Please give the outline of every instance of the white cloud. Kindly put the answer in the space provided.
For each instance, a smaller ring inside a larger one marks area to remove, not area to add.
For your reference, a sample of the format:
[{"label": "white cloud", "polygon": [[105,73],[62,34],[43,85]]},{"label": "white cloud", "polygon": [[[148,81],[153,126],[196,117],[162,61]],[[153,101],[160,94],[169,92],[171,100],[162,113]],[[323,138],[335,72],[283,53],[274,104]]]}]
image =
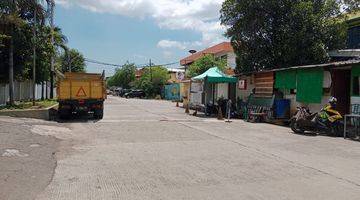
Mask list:
[{"label": "white cloud", "polygon": [[158,42],[157,46],[161,48],[177,48],[181,50],[187,49],[186,48],[186,47],[185,43],[184,43],[177,41],[166,40],[162,40]]},{"label": "white cloud", "polygon": [[143,18],[150,17],[154,19],[160,28],[175,30],[191,30],[202,34],[201,40],[193,42],[186,41],[184,42],[167,40],[163,40],[158,43],[158,47],[163,48],[173,48],[184,49],[196,46],[207,46],[226,40],[223,36],[225,29],[219,22],[219,11],[224,0],[142,0],[55,0],[58,4],[66,6],[72,6],[76,5],[94,12],[116,14],[129,17]]},{"label": "white cloud", "polygon": [[64,7],[69,7],[70,5],[69,1],[67,0],[56,0],[56,3]]}]

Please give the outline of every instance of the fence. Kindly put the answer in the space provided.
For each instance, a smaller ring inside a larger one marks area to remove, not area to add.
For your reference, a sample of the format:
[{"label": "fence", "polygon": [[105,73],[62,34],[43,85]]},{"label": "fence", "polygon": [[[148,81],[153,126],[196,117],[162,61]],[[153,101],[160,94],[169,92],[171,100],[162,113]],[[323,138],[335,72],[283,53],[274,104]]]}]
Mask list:
[{"label": "fence", "polygon": [[[29,100],[33,98],[32,90],[33,86],[31,81],[26,81],[22,82],[14,82],[14,100],[17,101],[22,101]],[[42,96],[45,98],[50,96],[50,83],[48,82],[44,83],[44,90],[42,90],[42,84],[37,84],[35,88],[35,99],[39,100],[40,98],[41,100]],[[5,105],[9,100],[9,85],[7,84],[0,84],[0,105]],[[54,88],[54,96],[56,95],[56,91]]]}]

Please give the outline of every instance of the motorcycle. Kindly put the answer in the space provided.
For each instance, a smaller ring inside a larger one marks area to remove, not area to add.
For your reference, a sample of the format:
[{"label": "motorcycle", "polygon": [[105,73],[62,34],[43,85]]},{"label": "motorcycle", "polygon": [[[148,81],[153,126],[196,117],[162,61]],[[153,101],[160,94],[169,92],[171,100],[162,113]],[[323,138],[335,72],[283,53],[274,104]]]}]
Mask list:
[{"label": "motorcycle", "polygon": [[[290,121],[290,126],[293,132],[298,134],[302,134],[306,131],[318,132],[332,135],[333,136],[341,136],[343,129],[343,118],[339,112],[328,107],[323,108],[319,113],[311,113],[309,109],[305,107],[297,107],[297,111]],[[328,112],[330,110],[333,115],[329,115]]]}]

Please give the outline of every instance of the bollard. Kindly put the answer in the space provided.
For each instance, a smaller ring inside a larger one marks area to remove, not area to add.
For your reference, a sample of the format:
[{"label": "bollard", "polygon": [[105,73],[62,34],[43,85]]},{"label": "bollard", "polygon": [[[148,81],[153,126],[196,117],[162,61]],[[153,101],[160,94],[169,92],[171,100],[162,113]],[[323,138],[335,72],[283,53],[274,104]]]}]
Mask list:
[{"label": "bollard", "polygon": [[179,107],[179,102],[177,101],[176,103],[176,107]]},{"label": "bollard", "polygon": [[230,122],[231,114],[231,109],[232,101],[230,100],[228,100],[227,104],[227,108],[226,111],[227,109],[226,113],[227,117],[227,121],[226,122],[230,123],[231,121]]},{"label": "bollard", "polygon": [[193,114],[193,116],[197,116],[197,109],[196,109]]},{"label": "bollard", "polygon": [[217,119],[219,120],[223,120],[223,116],[221,106],[219,106],[218,109],[218,115]]}]

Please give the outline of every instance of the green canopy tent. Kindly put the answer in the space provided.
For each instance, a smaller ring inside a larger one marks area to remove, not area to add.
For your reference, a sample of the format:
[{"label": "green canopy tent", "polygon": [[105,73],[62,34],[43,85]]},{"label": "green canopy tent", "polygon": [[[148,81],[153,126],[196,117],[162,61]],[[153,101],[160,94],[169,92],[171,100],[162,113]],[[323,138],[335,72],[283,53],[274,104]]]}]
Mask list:
[{"label": "green canopy tent", "polygon": [[205,81],[209,83],[235,83],[237,82],[237,78],[229,76],[224,73],[217,67],[212,67],[214,68],[211,68],[202,74],[192,78],[192,81]]},{"label": "green canopy tent", "polygon": [[[212,97],[214,104],[215,102],[215,84],[220,83],[236,83],[238,78],[229,76],[224,73],[217,67],[212,67],[214,68],[211,68],[202,74],[192,78],[191,80],[194,81],[201,81],[205,83],[206,84],[211,84],[212,86]],[[208,98],[210,94],[206,94],[205,92],[206,98],[205,96],[206,100]],[[206,101],[205,99],[205,103],[206,105]]]}]

